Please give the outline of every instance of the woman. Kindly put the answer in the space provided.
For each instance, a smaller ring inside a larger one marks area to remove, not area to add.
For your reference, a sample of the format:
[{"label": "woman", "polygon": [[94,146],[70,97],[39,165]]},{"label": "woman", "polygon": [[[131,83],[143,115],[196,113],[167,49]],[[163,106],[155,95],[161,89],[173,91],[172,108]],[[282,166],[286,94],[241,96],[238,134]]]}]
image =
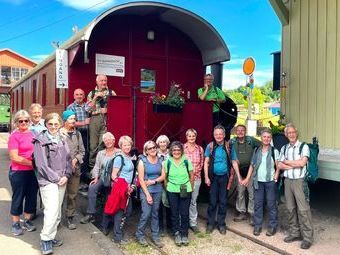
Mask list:
[{"label": "woman", "polygon": [[268,228],[266,234],[268,236],[272,236],[276,233],[278,225],[278,212],[276,200],[276,185],[275,174],[278,174],[277,163],[279,152],[275,148],[271,146],[272,135],[270,129],[266,129],[261,132],[261,137],[262,145],[254,151],[247,177],[243,182],[243,185],[248,185],[252,175],[253,175],[254,194],[254,229],[253,233],[255,236],[259,236],[262,230],[264,204],[267,204],[269,219]]},{"label": "woman", "polygon": [[41,249],[43,254],[49,254],[53,253],[52,247],[60,246],[63,241],[55,239],[58,225],[59,225],[61,218],[61,211],[67,182],[72,173],[72,167],[70,150],[67,144],[63,139],[59,131],[62,123],[61,117],[56,113],[46,114],[45,123],[47,130],[41,132],[34,140],[34,155],[39,186],[42,200],[44,207],[44,218],[43,227],[40,235],[41,239]]},{"label": "woman", "polygon": [[163,164],[166,173],[165,184],[166,189],[171,212],[172,229],[175,239],[175,244],[179,246],[189,244],[188,236],[189,222],[189,211],[193,182],[194,182],[193,169],[191,162],[185,158],[183,146],[180,142],[176,141],[171,143],[170,148],[170,156]]},{"label": "woman", "polygon": [[[30,116],[26,110],[19,110],[14,117],[14,124],[16,128],[13,133],[9,135],[8,147],[10,159],[10,164],[9,179],[11,184],[12,192],[11,212],[12,218],[12,232],[14,236],[23,235],[23,228],[29,232],[36,230],[36,228],[33,224],[30,219],[36,208],[36,201],[38,186],[32,163],[33,145],[32,143],[33,139],[33,133],[29,130],[30,120]],[[20,224],[20,216],[24,211],[24,221],[22,227]],[[24,210],[23,207],[23,202],[25,199]]]},{"label": "woman", "polygon": [[76,229],[76,225],[73,219],[75,215],[76,205],[76,199],[79,187],[80,181],[80,174],[81,176],[80,167],[83,162],[83,158],[85,154],[85,150],[80,132],[76,130],[75,126],[76,120],[76,116],[74,112],[69,110],[63,112],[63,116],[64,126],[60,131],[70,150],[71,159],[72,165],[72,174],[68,181],[67,185],[66,196],[66,200],[67,204],[66,209],[67,225],[68,229],[72,230]]},{"label": "woman", "polygon": [[[118,143],[120,150],[121,148],[121,153],[122,157],[115,157],[113,164],[113,166],[111,178],[115,185],[119,180],[123,181],[127,184],[127,188],[124,194],[130,195],[133,191],[133,184],[132,186],[134,175],[134,167],[133,163],[131,159],[130,152],[133,145],[132,139],[128,136],[121,136]],[[114,223],[114,234],[113,241],[121,245],[125,245],[129,242],[125,239],[123,239],[122,219],[129,205],[129,198],[127,198],[126,208],[120,209],[112,215]]]},{"label": "woman", "polygon": [[144,156],[141,157],[138,163],[138,176],[140,184],[142,191],[140,195],[142,211],[141,217],[137,229],[136,236],[139,243],[143,246],[147,246],[147,243],[145,239],[145,229],[148,221],[151,216],[151,227],[152,239],[154,243],[158,248],[162,248],[164,245],[160,242],[159,229],[159,219],[158,215],[159,207],[161,200],[163,188],[162,187],[162,183],[165,177],[164,169],[162,169],[162,163],[161,159],[157,155],[157,146],[155,142],[151,141],[148,141],[144,144],[143,151]]},{"label": "woman", "polygon": [[[171,232],[172,227],[171,224],[171,219],[170,214],[171,214],[167,197],[166,191],[164,190],[163,189],[162,197],[159,210],[159,227],[161,236],[164,236],[164,213],[163,211],[165,210],[166,221],[166,225],[168,232]],[[165,135],[161,135],[156,139],[156,143],[158,147],[157,155],[163,160],[161,161],[163,161],[169,158],[169,146],[170,142],[169,138]]]},{"label": "woman", "polygon": [[[103,136],[103,141],[106,148],[98,152],[96,158],[96,162],[94,167],[92,171],[92,180],[90,183],[88,191],[88,200],[87,215],[82,218],[80,222],[83,224],[96,221],[94,215],[96,212],[96,202],[97,196],[99,191],[103,190],[104,186],[103,177],[102,179],[104,167],[108,161],[113,159],[116,154],[120,152],[120,149],[114,147],[115,143],[115,138],[113,134],[107,131]],[[103,222],[103,233],[108,234],[106,223]]]},{"label": "woman", "polygon": [[193,168],[194,182],[192,195],[189,212],[189,223],[191,230],[195,233],[199,232],[197,225],[197,218],[198,214],[197,209],[197,198],[199,194],[199,191],[201,183],[201,173],[204,161],[204,157],[203,148],[196,144],[197,132],[195,129],[191,128],[186,131],[186,138],[187,142],[184,145],[184,153],[187,159],[192,162]]}]

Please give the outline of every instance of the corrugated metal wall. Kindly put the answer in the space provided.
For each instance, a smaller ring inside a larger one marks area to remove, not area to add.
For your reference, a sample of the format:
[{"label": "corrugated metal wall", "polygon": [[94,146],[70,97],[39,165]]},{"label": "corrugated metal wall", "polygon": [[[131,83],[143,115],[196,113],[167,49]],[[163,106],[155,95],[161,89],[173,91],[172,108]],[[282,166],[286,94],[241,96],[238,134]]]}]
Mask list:
[{"label": "corrugated metal wall", "polygon": [[334,0],[292,0],[288,2],[289,14],[289,24],[283,27],[282,56],[282,71],[287,73],[287,77],[286,81],[287,89],[282,94],[283,109],[286,113],[288,120],[296,124],[300,131],[302,140],[310,141],[313,136],[318,136],[322,148],[340,149],[340,34],[340,1]]}]

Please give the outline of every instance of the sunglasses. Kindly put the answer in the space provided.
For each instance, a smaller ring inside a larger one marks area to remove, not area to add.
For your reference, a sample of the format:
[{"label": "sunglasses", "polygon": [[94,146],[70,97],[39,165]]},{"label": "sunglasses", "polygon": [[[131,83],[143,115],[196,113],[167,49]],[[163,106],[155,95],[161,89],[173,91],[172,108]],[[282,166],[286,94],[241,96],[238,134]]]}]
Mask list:
[{"label": "sunglasses", "polygon": [[26,119],[27,120],[18,120],[18,123],[22,124],[23,123],[28,123],[30,121]]},{"label": "sunglasses", "polygon": [[151,147],[147,148],[148,151],[151,150],[157,149],[156,146]]}]

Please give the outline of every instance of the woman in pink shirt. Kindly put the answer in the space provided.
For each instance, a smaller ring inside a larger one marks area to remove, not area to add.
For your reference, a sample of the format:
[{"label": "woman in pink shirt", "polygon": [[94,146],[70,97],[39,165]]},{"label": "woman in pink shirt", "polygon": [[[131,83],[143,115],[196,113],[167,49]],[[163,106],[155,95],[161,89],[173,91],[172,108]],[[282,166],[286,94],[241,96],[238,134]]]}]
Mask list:
[{"label": "woman in pink shirt", "polygon": [[[38,188],[37,180],[33,168],[32,163],[33,143],[32,145],[33,133],[29,130],[30,116],[26,110],[19,110],[14,117],[14,124],[16,128],[13,133],[9,136],[8,149],[11,162],[10,163],[9,179],[11,184],[13,196],[12,197],[11,209],[12,221],[12,233],[16,236],[23,234],[23,230],[26,230],[30,232],[36,230],[36,228],[30,220],[36,208],[36,200]],[[22,227],[20,223],[20,216],[24,211],[24,221]]]}]

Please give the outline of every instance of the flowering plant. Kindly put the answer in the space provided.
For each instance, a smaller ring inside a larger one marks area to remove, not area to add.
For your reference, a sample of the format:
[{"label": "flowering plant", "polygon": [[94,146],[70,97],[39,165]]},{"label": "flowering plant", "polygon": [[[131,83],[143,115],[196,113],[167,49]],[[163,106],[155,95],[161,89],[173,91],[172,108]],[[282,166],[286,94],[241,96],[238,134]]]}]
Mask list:
[{"label": "flowering plant", "polygon": [[163,94],[163,95],[156,93],[150,96],[149,102],[151,102],[154,104],[158,104],[167,105],[179,108],[183,108],[184,103],[185,105],[185,100],[183,96],[184,92],[179,84],[172,82],[170,89],[167,96]]}]

